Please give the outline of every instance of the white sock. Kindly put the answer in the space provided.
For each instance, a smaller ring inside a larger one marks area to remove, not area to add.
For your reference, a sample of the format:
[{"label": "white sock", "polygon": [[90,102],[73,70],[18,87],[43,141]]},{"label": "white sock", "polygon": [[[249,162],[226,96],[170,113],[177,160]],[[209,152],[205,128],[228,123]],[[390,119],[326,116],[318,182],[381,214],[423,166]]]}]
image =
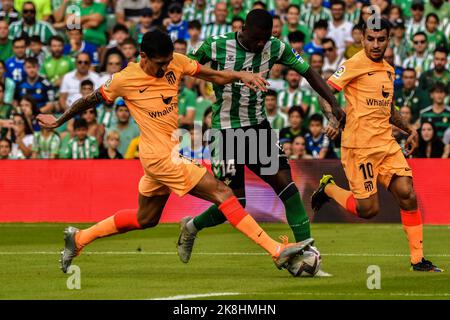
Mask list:
[{"label": "white sock", "polygon": [[192,234],[196,235],[198,231],[193,222],[194,220],[195,219],[191,219],[188,223],[187,221],[186,227],[188,231]]}]

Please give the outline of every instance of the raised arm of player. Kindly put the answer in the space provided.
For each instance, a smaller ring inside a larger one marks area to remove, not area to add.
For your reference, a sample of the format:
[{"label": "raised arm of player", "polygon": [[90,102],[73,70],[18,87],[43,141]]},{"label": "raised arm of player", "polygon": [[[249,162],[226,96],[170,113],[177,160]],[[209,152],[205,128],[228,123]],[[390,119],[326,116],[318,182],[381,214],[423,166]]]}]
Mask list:
[{"label": "raised arm of player", "polygon": [[418,136],[417,132],[414,127],[407,122],[401,115],[399,111],[395,108],[394,104],[391,104],[391,114],[389,122],[409,135],[409,136],[405,144],[406,154],[408,156],[412,154],[418,144]]},{"label": "raised arm of player", "polygon": [[39,114],[37,117],[40,125],[46,128],[55,128],[60,126],[67,121],[72,118],[76,115],[84,111],[96,106],[96,105],[105,101],[102,95],[98,89],[93,92],[87,96],[79,99],[74,102],[71,107],[66,110],[63,115],[57,119],[56,117],[50,114]]},{"label": "raised arm of player", "polygon": [[[343,113],[341,120],[339,122],[333,113],[333,109],[329,103],[321,96],[318,97],[320,107],[322,111],[322,113],[326,116],[329,121],[327,127],[325,130],[326,135],[333,140],[337,137],[340,132],[340,128],[343,128],[345,124],[345,112],[340,108]],[[338,91],[330,86],[329,90],[333,95]]]},{"label": "raised arm of player", "polygon": [[217,71],[202,65],[200,65],[199,70],[195,77],[211,82],[215,83],[219,85],[225,85],[232,82],[238,82],[240,81],[246,85],[246,86],[255,91],[259,90],[263,91],[267,91],[268,82],[263,78],[262,73],[253,73],[242,71],[237,71],[227,70]]}]

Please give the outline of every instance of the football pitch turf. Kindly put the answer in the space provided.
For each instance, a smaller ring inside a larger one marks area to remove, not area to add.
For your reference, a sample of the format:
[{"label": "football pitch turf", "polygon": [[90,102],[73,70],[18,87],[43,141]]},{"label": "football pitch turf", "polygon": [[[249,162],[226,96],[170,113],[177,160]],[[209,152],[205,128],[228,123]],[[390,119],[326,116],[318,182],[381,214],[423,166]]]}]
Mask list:
[{"label": "football pitch turf", "polygon": [[[450,299],[450,226],[424,226],[425,255],[436,264],[447,271],[442,273],[428,273],[410,272],[408,248],[405,235],[400,224],[312,224],[312,231],[318,248],[322,254],[322,268],[333,277],[294,278],[285,270],[279,271],[262,249],[227,224],[202,231],[197,238],[190,264],[184,264],[179,261],[175,246],[179,229],[177,224],[164,224],[152,229],[137,231],[95,241],[73,262],[80,268],[81,290],[68,290],[66,283],[70,276],[59,271],[59,252],[63,244],[63,230],[66,224],[0,224],[0,299],[160,299],[164,298],[187,299],[399,299]],[[273,238],[286,233],[293,242],[291,232],[285,224],[266,223],[261,224]],[[373,264],[380,268],[381,289],[368,290],[367,284],[370,275],[367,270]],[[79,228],[87,225],[75,224]]]}]

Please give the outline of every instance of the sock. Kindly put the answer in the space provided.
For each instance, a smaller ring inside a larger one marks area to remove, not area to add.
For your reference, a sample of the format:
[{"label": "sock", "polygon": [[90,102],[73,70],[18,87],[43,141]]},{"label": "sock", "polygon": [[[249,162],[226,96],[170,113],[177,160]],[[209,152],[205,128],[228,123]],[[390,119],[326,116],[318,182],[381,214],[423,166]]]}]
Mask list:
[{"label": "sock", "polygon": [[76,238],[77,246],[81,249],[88,244],[95,240],[95,239],[110,236],[115,234],[122,233],[132,230],[141,228],[137,220],[137,213],[136,209],[128,209],[124,210],[119,210],[116,214],[105,219],[92,226],[87,229],[81,230],[76,234]]},{"label": "sock", "polygon": [[243,208],[236,197],[234,195],[222,203],[219,207],[229,222],[237,229],[251,239],[274,257],[278,256],[281,248],[281,244],[272,239]]},{"label": "sock", "polygon": [[336,201],[336,202],[350,213],[358,217],[356,200],[354,197],[351,191],[346,190],[334,184],[328,184],[325,188],[325,192],[328,196]]},{"label": "sock", "polygon": [[[226,218],[216,205],[213,205],[204,212],[193,219],[193,226],[198,232],[204,228],[212,227],[223,223],[228,220]],[[246,199],[246,197],[238,198],[240,204],[245,208],[246,204]],[[188,223],[188,231],[189,229],[189,225]]]},{"label": "sock", "polygon": [[282,199],[285,207],[287,221],[294,235],[296,242],[299,242],[308,239],[311,235],[309,218],[307,214],[302,201],[298,192],[298,191],[286,200]]},{"label": "sock", "polygon": [[411,263],[415,264],[421,261],[424,256],[423,253],[423,227],[421,213],[419,209],[417,209],[412,211],[400,210],[403,227],[408,239],[409,246],[411,258]]},{"label": "sock", "polygon": [[188,231],[192,234],[197,234],[198,230],[195,225],[194,223],[194,219],[191,219],[191,220],[187,222],[186,227]]}]

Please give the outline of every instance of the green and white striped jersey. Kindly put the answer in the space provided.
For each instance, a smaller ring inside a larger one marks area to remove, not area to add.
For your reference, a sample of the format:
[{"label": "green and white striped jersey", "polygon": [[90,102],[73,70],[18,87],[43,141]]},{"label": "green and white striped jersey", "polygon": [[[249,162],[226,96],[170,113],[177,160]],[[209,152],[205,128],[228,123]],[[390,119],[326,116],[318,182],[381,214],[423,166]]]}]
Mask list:
[{"label": "green and white striped jersey", "polygon": [[420,31],[425,31],[425,18],[423,18],[419,23],[415,23],[411,18],[406,24],[406,28],[405,35],[409,42],[410,41],[412,44],[412,39],[415,33],[419,32]]},{"label": "green and white striped jersey", "polygon": [[418,79],[422,73],[426,71],[431,69],[433,65],[433,57],[431,54],[425,53],[423,57],[417,57],[415,54],[411,56],[404,61],[403,66],[404,69],[411,68],[416,70],[417,75]]},{"label": "green and white striped jersey", "polygon": [[183,19],[186,21],[198,20],[202,25],[206,25],[215,21],[214,10],[215,3],[214,5],[212,2],[211,4],[209,0],[204,8],[200,9],[195,6],[195,1],[189,5],[185,5],[183,9]]},{"label": "green and white striped jersey", "polygon": [[98,144],[96,139],[91,136],[87,136],[83,143],[80,144],[77,137],[72,138],[68,143],[66,150],[64,152],[64,158],[69,159],[90,159],[97,158],[99,154]]},{"label": "green and white striped jersey", "polygon": [[[296,71],[301,74],[305,73],[309,68],[309,64],[302,59],[298,53],[287,44],[273,37],[267,43],[261,53],[253,53],[246,51],[237,39],[237,33],[232,32],[227,34],[209,38],[205,41],[199,49],[191,53],[190,57],[198,61],[202,64],[211,62],[211,67],[216,70],[227,70],[259,72],[265,72],[265,77],[268,78],[268,72],[272,67],[276,63],[282,64]],[[246,126],[257,125],[266,119],[264,104],[265,94],[260,91],[254,92],[242,83],[237,82],[225,85],[213,85],[216,97],[216,101],[213,106],[212,127],[216,129],[238,128]]]},{"label": "green and white striped jersey", "polygon": [[[266,4],[267,8],[266,7],[267,11],[275,11],[276,9],[276,0],[262,0],[262,2]],[[252,10],[253,4],[258,0],[244,0],[244,8],[248,11]],[[290,2],[293,4],[299,1],[294,1],[296,0]]]},{"label": "green and white striped jersey", "polygon": [[224,34],[231,32],[231,25],[226,23],[222,24],[211,23],[207,25],[203,25],[202,28],[200,39],[202,40],[206,39],[210,37],[216,36]]},{"label": "green and white striped jersey", "polygon": [[57,35],[57,34],[54,28],[48,23],[44,21],[37,21],[34,25],[30,27],[23,24],[23,19],[18,21],[14,22],[9,26],[9,38],[12,39],[22,34],[22,32],[27,34],[30,37],[36,35],[40,36],[40,38],[43,43],[47,43],[51,36]]},{"label": "green and white striped jersey", "polygon": [[331,21],[332,17],[331,18],[331,13],[329,9],[322,7],[320,11],[318,13],[314,13],[311,8],[309,8],[301,14],[301,16],[300,20],[307,26],[312,30],[313,30],[314,25],[317,21],[322,20],[324,20]]},{"label": "green and white striped jersey", "polygon": [[37,157],[40,159],[49,159],[51,155],[58,155],[61,142],[60,136],[55,133],[51,133],[46,139],[42,134],[42,132],[34,132],[34,139],[33,144],[32,151],[37,153]]},{"label": "green and white striped jersey", "polygon": [[360,16],[361,12],[362,11],[358,8],[352,12],[350,12],[346,11],[344,16],[346,21],[350,22],[353,24],[357,24],[359,21]]},{"label": "green and white striped jersey", "polygon": [[286,112],[293,106],[300,106],[303,104],[304,100],[304,96],[305,94],[304,90],[298,89],[291,91],[288,89],[284,89],[286,90],[281,90],[278,94],[277,99],[277,103],[281,110],[282,110]]}]

